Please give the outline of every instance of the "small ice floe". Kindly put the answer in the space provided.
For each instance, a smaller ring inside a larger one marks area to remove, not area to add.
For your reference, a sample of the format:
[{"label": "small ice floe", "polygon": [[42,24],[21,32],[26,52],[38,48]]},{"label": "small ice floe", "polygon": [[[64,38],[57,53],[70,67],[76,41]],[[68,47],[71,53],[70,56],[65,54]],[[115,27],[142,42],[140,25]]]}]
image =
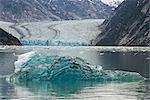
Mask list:
[{"label": "small ice floe", "polygon": [[100,53],[99,52],[100,56],[102,56],[106,53]]},{"label": "small ice floe", "polygon": [[149,58],[145,58],[148,60],[150,60],[150,57],[147,57]]},{"label": "small ice floe", "polygon": [[127,54],[123,53],[124,56]]},{"label": "small ice floe", "polygon": [[83,51],[78,52],[81,54],[82,54],[85,52]]},{"label": "small ice floe", "polygon": [[0,47],[0,50],[4,50],[5,48],[4,44],[3,46],[2,44]]}]

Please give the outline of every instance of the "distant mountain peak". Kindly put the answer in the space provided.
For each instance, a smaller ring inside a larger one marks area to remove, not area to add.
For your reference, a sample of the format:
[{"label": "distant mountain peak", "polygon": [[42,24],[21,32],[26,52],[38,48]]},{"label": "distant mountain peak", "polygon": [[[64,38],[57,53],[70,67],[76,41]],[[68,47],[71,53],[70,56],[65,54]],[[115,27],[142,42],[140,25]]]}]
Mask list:
[{"label": "distant mountain peak", "polygon": [[102,2],[112,7],[118,7],[118,5],[119,5],[125,0],[101,0]]},{"label": "distant mountain peak", "polygon": [[109,17],[109,16],[112,12],[112,8],[99,0],[0,0],[0,19],[1,21],[16,22],[23,22],[40,21],[47,20],[52,21],[65,20],[92,19],[105,19]]}]

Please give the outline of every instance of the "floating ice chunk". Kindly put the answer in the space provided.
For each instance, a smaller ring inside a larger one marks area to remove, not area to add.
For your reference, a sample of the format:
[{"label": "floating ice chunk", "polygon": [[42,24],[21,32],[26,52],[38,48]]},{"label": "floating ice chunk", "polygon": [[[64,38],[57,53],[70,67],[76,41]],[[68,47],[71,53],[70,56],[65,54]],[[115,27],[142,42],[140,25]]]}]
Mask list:
[{"label": "floating ice chunk", "polygon": [[15,74],[10,77],[10,81],[13,82],[17,82],[34,81],[39,81],[58,82],[79,81],[96,81],[100,82],[109,81],[136,81],[144,79],[144,78],[137,73],[131,72],[120,71],[104,70],[103,71],[102,66],[91,65],[86,61],[85,60],[78,57],[59,56],[50,56],[43,54],[39,54],[32,52],[30,52],[19,56],[19,58],[17,62],[15,63],[16,67]]}]

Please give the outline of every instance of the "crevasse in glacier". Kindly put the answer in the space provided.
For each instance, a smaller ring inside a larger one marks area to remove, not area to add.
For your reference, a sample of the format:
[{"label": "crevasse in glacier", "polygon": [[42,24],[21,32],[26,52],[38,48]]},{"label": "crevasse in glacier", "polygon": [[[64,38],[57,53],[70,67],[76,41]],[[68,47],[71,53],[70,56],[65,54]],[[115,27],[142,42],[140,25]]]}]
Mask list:
[{"label": "crevasse in glacier", "polygon": [[19,59],[18,60],[15,64],[16,65],[16,69],[15,74],[14,74],[10,77],[10,81],[15,83],[16,82],[32,81],[35,82],[43,81],[54,82],[60,82],[79,81],[95,81],[99,82],[112,81],[124,81],[122,82],[136,81],[143,80],[144,78],[137,73],[121,71],[104,70],[103,71],[102,66],[94,65],[92,65],[83,59],[82,59],[78,57],[60,56],[50,56],[45,54],[39,53],[30,52],[21,56],[23,56],[29,57],[23,61]]}]

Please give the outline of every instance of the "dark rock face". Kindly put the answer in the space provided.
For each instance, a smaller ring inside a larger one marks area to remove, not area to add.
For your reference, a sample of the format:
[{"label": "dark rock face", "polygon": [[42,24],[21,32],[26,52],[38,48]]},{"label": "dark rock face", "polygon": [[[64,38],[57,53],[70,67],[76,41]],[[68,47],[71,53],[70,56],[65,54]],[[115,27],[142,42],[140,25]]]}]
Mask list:
[{"label": "dark rock face", "polygon": [[88,19],[88,18],[92,19],[103,18],[107,18],[110,14],[112,12],[112,8],[103,3],[99,0],[0,0],[0,19],[1,21],[18,22],[28,22],[33,21],[50,20],[55,21],[60,20],[64,20],[81,19]]},{"label": "dark rock face", "polygon": [[105,21],[103,24],[103,29],[102,33],[98,35],[98,37],[94,40],[92,41],[92,45],[124,45],[141,46],[150,46],[150,35],[149,31],[150,31],[149,25],[150,21],[150,0],[126,0],[116,9],[115,13],[110,19]]},{"label": "dark rock face", "polygon": [[21,45],[20,41],[15,37],[8,33],[2,29],[0,27],[0,45]]}]

